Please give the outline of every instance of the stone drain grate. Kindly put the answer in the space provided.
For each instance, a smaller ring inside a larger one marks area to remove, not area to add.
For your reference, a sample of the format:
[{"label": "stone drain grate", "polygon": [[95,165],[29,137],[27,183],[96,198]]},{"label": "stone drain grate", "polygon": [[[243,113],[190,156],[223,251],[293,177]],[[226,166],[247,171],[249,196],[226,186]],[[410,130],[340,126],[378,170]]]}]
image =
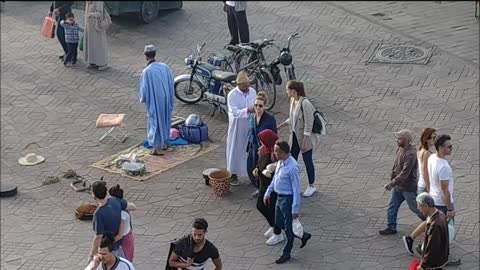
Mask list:
[{"label": "stone drain grate", "polygon": [[426,65],[430,60],[436,47],[435,45],[428,46],[424,46],[412,44],[387,44],[379,43],[376,47],[373,53],[369,58],[366,63],[375,63],[398,64],[421,64]]}]

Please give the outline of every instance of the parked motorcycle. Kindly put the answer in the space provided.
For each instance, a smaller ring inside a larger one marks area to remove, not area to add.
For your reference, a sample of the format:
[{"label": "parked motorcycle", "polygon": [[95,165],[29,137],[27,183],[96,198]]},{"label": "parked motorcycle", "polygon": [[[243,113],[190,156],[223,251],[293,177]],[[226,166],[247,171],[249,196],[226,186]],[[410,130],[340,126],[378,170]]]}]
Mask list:
[{"label": "parked motorcycle", "polygon": [[195,57],[191,55],[185,59],[185,65],[191,70],[190,74],[185,74],[178,76],[174,79],[174,83],[175,95],[177,99],[188,104],[194,104],[202,100],[206,101],[214,106],[214,109],[212,115],[213,116],[217,110],[224,113],[228,113],[227,102],[226,98],[229,90],[236,86],[236,73],[221,70],[223,63],[212,61],[208,63],[203,62],[200,54],[206,43],[201,46],[197,44],[197,53]]},{"label": "parked motorcycle", "polygon": [[279,56],[271,63],[272,71],[271,71],[277,85],[280,85],[282,82],[280,75],[279,76],[280,71],[278,67],[279,63],[283,65],[287,80],[296,80],[295,69],[293,63],[293,58],[290,49],[290,43],[293,38],[297,38],[299,34],[295,32],[295,34],[289,36],[287,40],[287,47],[281,48],[273,44],[276,47],[280,50]]}]

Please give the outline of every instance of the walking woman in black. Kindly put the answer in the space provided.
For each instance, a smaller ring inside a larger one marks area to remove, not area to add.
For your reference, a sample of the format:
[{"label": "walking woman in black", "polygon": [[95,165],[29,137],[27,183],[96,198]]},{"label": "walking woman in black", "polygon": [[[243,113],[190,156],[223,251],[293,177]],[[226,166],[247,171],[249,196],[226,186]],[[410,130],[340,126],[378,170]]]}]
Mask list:
[{"label": "walking woman in black", "polygon": [[273,150],[275,143],[279,138],[276,133],[269,129],[265,129],[258,134],[261,145],[259,149],[259,156],[257,166],[253,171],[253,173],[258,180],[259,194],[257,201],[257,208],[261,214],[265,217],[270,226],[269,230],[264,233],[265,237],[269,238],[266,242],[267,245],[275,245],[283,241],[284,239],[280,228],[275,226],[274,218],[275,216],[275,205],[277,196],[275,192],[272,192],[270,199],[270,203],[267,205],[264,204],[263,199],[266,191],[272,180],[274,171],[270,173],[263,173],[269,164],[276,162],[276,159],[274,155]]}]

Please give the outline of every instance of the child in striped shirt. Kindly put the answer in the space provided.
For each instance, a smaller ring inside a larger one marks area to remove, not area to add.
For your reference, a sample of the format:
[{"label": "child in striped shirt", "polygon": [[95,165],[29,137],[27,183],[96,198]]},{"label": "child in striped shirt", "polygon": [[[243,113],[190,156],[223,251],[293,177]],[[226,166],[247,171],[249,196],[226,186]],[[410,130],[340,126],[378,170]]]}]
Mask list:
[{"label": "child in striped shirt", "polygon": [[66,14],[66,20],[60,21],[60,25],[65,28],[65,40],[67,44],[68,51],[64,60],[64,65],[68,67],[74,65],[77,61],[77,52],[79,40],[79,31],[84,33],[84,28],[79,25],[74,19],[74,14],[70,12]]}]

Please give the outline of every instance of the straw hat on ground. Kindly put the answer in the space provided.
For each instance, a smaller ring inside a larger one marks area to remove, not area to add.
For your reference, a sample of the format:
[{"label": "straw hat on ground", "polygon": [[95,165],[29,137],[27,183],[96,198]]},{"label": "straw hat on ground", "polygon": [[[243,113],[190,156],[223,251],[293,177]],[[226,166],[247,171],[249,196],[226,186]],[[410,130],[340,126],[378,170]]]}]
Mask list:
[{"label": "straw hat on ground", "polygon": [[18,163],[25,166],[29,166],[38,164],[44,161],[46,159],[42,156],[38,155],[34,153],[30,153],[23,157],[19,158]]}]

